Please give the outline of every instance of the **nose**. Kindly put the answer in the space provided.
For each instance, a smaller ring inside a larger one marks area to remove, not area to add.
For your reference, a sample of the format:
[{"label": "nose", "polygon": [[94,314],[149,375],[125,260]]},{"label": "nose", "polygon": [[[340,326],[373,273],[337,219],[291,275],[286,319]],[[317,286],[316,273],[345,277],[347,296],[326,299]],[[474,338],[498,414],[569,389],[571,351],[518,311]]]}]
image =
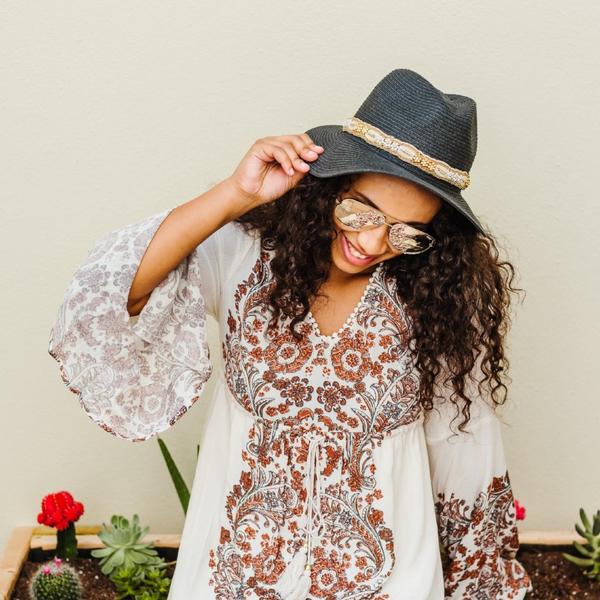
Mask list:
[{"label": "nose", "polygon": [[381,225],[368,230],[358,231],[356,239],[359,246],[368,256],[374,256],[384,254],[388,249],[387,241],[388,229],[387,225]]}]

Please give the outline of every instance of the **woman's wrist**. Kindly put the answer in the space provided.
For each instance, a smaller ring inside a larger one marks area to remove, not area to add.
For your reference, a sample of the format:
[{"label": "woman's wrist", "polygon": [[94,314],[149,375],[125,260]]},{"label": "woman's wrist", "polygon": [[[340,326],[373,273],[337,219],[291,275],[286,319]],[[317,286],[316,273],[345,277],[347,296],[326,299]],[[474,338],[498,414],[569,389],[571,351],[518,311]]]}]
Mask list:
[{"label": "woman's wrist", "polygon": [[214,189],[220,199],[221,204],[224,210],[226,222],[232,221],[241,216],[253,207],[255,200],[238,186],[234,180],[229,177],[215,185]]}]

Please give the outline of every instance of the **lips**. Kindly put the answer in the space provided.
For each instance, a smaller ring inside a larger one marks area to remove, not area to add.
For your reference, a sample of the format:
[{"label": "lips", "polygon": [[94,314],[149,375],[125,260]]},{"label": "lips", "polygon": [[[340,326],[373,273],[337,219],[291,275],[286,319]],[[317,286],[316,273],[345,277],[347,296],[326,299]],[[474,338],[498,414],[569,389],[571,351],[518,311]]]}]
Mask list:
[{"label": "lips", "polygon": [[[347,240],[346,236],[342,232],[342,238],[341,243],[344,255],[347,261],[355,265],[360,266],[364,266],[368,264],[374,260],[375,256],[368,256],[367,258],[363,259],[358,258],[350,254],[349,245],[353,248],[355,247]],[[357,252],[359,251],[355,249]]]}]

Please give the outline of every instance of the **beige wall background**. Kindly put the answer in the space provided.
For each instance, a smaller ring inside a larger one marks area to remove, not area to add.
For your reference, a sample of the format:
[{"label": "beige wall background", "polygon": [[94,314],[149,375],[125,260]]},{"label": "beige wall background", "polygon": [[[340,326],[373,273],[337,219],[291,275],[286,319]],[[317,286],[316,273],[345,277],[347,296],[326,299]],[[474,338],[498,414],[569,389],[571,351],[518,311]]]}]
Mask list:
[{"label": "beige wall background", "polygon": [[[581,505],[590,512],[600,508],[600,478],[597,459],[600,418],[598,297],[600,290],[598,236],[600,205],[597,189],[600,91],[597,38],[600,4],[590,1],[569,4],[555,1],[456,2],[364,1],[195,2],[87,1],[7,2],[0,3],[1,157],[0,169],[1,253],[3,257],[0,546],[13,526],[34,523],[43,494],[67,488],[87,507],[82,522],[99,523],[114,513],[138,513],[154,532],[180,532],[184,518],[154,439],[140,444],[117,440],[92,423],[60,380],[57,363],[47,354],[48,335],[70,278],[94,241],[113,229],[198,196],[211,184],[229,175],[256,137],[299,132],[351,116],[378,80],[395,67],[417,70],[444,91],[471,95],[478,103],[479,147],[466,196],[479,216],[489,222],[516,268],[527,297],[514,307],[514,323],[509,339],[512,383],[505,411],[504,443],[515,496],[528,510],[521,528],[572,528]],[[200,401],[165,437],[189,482],[192,478],[205,407]],[[212,356],[219,361],[216,326],[212,323]]]}]

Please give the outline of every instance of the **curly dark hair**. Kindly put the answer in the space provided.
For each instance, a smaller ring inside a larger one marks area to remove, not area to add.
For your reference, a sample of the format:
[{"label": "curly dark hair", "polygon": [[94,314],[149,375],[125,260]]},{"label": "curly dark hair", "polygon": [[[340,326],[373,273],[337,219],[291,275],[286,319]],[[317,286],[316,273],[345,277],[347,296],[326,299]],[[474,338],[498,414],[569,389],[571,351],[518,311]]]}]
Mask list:
[{"label": "curly dark hair", "polygon": [[[481,232],[446,201],[426,228],[437,240],[436,246],[424,254],[396,256],[383,262],[384,273],[395,277],[398,295],[410,319],[414,365],[420,373],[419,400],[425,410],[432,410],[438,385],[451,385],[449,398],[456,408],[465,417],[458,427],[461,432],[469,421],[471,400],[467,393],[467,376],[478,383],[478,393],[491,395],[494,409],[506,401],[508,389],[503,380],[510,364],[504,350],[504,339],[511,323],[509,311],[511,300],[510,293],[524,290],[512,286],[516,270],[510,262],[500,260],[497,244],[491,234]],[[275,282],[268,299],[272,312],[271,327],[282,314],[291,318],[290,326],[292,335],[300,337],[294,326],[308,314],[311,300],[320,294],[319,287],[326,281],[331,265],[331,244],[337,232],[333,224],[333,207],[338,194],[349,189],[357,173],[327,178],[317,178],[307,173],[297,185],[275,201],[258,206],[235,220],[248,232],[260,235],[262,249],[275,250],[271,266]]]}]

